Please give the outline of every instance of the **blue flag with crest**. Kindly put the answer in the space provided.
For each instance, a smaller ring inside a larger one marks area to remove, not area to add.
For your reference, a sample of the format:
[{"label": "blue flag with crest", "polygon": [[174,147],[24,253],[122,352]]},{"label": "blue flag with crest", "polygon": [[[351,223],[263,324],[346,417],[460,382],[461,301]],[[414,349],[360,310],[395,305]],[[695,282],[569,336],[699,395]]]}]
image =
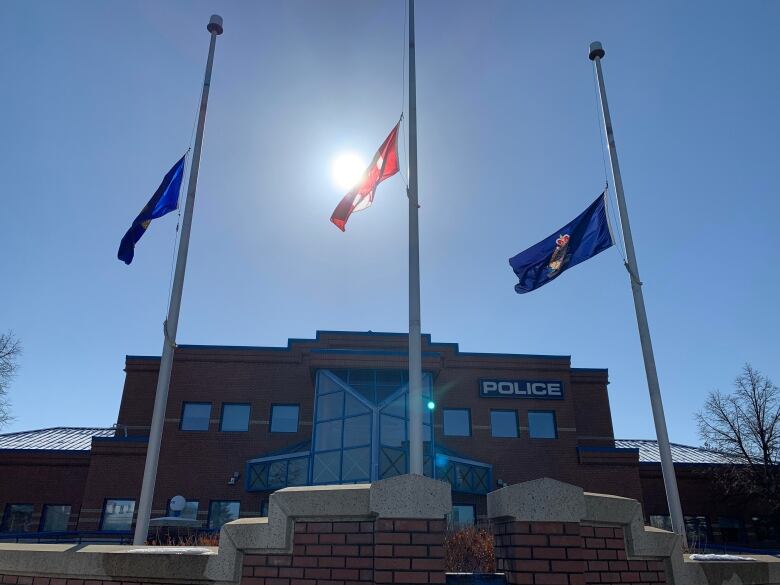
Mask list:
[{"label": "blue flag with crest", "polygon": [[606,213],[606,192],[600,195],[586,210],[572,221],[543,240],[511,258],[509,262],[519,280],[514,290],[519,294],[527,293],[536,289],[556,278],[566,270],[594,256],[613,245]]},{"label": "blue flag with crest", "polygon": [[147,229],[152,220],[161,217],[177,208],[179,195],[183,177],[185,155],[171,168],[154,194],[133,222],[121,241],[117,257],[128,265],[133,261],[135,246]]}]

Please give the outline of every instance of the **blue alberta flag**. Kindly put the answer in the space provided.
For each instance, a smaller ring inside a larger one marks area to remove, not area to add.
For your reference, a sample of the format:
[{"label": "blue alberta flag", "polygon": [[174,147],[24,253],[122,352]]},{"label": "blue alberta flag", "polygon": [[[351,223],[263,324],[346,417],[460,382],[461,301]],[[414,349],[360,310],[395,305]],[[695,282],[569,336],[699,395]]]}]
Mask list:
[{"label": "blue alberta flag", "polygon": [[606,213],[606,192],[600,195],[582,214],[553,234],[510,259],[509,263],[520,281],[515,286],[515,291],[519,294],[527,293],[540,287],[556,278],[566,270],[594,256],[613,245]]},{"label": "blue alberta flag", "polygon": [[171,168],[154,194],[133,222],[121,241],[118,252],[118,258],[129,265],[133,259],[135,246],[147,229],[152,219],[161,217],[177,208],[179,195],[183,177],[185,155]]}]

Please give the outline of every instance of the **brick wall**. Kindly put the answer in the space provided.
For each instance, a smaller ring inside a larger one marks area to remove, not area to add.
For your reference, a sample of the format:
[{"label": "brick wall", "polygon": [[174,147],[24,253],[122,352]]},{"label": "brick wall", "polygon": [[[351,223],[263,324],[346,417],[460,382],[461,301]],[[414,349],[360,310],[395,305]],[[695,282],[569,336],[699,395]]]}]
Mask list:
[{"label": "brick wall", "polygon": [[327,522],[295,522],[292,554],[268,555],[244,555],[241,585],[348,585],[372,583],[383,584],[439,584],[445,582],[443,545],[445,524],[443,520],[395,519],[380,519],[373,521]]},{"label": "brick wall", "polygon": [[575,522],[532,522],[510,521],[497,524],[494,529],[497,570],[505,572],[509,585],[584,585],[614,583],[651,584],[666,583],[664,563],[658,560],[636,559],[627,558],[623,528],[582,525]]}]

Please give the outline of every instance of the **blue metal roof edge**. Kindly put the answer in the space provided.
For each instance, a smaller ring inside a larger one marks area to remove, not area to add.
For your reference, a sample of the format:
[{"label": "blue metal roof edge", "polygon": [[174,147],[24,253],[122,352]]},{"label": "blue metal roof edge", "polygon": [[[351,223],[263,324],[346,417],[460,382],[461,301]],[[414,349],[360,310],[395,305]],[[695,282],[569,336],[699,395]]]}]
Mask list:
[{"label": "blue metal roof edge", "polygon": [[47,453],[53,454],[54,453],[82,454],[84,456],[90,456],[90,449],[48,449],[26,448],[6,448],[0,447],[0,452],[5,453]]},{"label": "blue metal roof edge", "polygon": [[638,448],[608,447],[610,446],[577,446],[577,451],[596,452],[627,452],[639,453],[640,449]]},{"label": "blue metal roof edge", "polygon": [[94,441],[117,442],[148,442],[150,436],[136,435],[129,436],[119,436],[107,437],[93,436],[92,439]]}]

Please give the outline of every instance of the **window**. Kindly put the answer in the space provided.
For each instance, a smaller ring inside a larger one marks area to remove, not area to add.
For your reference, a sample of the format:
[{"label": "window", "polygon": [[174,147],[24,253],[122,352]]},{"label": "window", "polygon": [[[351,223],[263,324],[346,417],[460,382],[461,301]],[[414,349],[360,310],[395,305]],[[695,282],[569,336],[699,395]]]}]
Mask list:
[{"label": "window", "polygon": [[672,532],[671,516],[667,515],[649,515],[650,526]]},{"label": "window", "polygon": [[474,505],[464,505],[454,504],[452,507],[452,512],[449,516],[450,524],[456,526],[473,525],[475,521],[475,509]]},{"label": "window", "polygon": [[220,431],[227,432],[243,432],[248,431],[250,415],[250,404],[239,404],[223,403],[222,408],[220,427]]},{"label": "window", "polygon": [[509,437],[514,438],[518,437],[518,420],[516,411],[498,410],[491,410],[491,433],[493,437]]},{"label": "window", "polygon": [[220,529],[225,524],[231,521],[235,520],[239,517],[240,505],[240,501],[211,501],[209,509],[208,528],[213,530]]},{"label": "window", "polygon": [[2,522],[0,526],[0,532],[34,532],[35,528],[32,521],[33,511],[33,504],[6,504]]},{"label": "window", "polygon": [[555,413],[551,411],[529,411],[528,414],[529,437],[534,438],[554,439],[557,438],[557,433],[555,417]]},{"label": "window", "polygon": [[198,501],[193,501],[187,500],[184,509],[179,512],[175,512],[171,510],[170,505],[170,500],[168,501],[166,516],[171,517],[178,517],[184,519],[197,520],[197,515],[199,503]]},{"label": "window", "polygon": [[208,431],[209,427],[209,422],[211,411],[211,403],[205,403],[185,402],[183,405],[180,429],[187,431]]},{"label": "window", "polygon": [[471,436],[470,409],[443,409],[443,434],[447,436]]},{"label": "window", "polygon": [[131,527],[133,518],[135,504],[135,500],[119,499],[108,499],[105,501],[100,529],[104,531],[129,531]]},{"label": "window", "polygon": [[40,530],[44,532],[62,532],[67,531],[69,518],[71,513],[71,506],[67,505],[44,505],[42,513],[41,526]]},{"label": "window", "polygon": [[270,501],[266,500],[261,503],[260,513],[261,517],[268,517],[269,502]]},{"label": "window", "polygon": [[299,413],[299,405],[272,405],[271,426],[270,428],[272,433],[295,433],[298,431]]}]

